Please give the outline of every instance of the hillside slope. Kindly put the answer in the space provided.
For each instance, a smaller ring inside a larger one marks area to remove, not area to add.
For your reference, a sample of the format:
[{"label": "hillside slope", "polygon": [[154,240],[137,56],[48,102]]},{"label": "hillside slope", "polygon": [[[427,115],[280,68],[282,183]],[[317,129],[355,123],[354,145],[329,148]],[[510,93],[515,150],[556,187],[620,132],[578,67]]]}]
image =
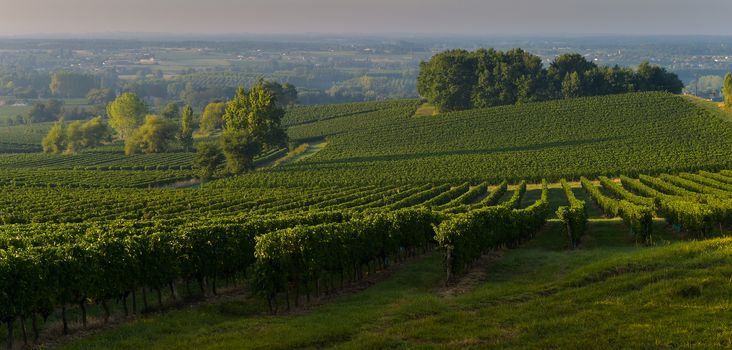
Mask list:
[{"label": "hillside slope", "polygon": [[290,120],[310,120],[306,123],[290,127],[289,134],[294,141],[323,137],[328,138],[328,147],[306,161],[249,176],[251,181],[286,183],[291,182],[366,183],[491,181],[524,179],[533,180],[584,176],[669,172],[686,170],[723,168],[732,165],[732,122],[681,96],[662,93],[638,93],[585,98],[449,113],[431,117],[413,117],[417,101],[397,101],[390,103],[374,103],[375,111],[371,111],[363,104],[328,108],[320,118],[313,117],[315,110],[303,109],[291,113],[306,113],[305,117],[289,116]]}]

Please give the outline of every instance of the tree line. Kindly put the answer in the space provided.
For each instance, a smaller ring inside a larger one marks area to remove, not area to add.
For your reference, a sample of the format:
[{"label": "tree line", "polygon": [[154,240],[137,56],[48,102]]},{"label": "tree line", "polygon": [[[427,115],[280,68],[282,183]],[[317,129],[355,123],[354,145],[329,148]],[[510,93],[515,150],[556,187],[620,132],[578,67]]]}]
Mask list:
[{"label": "tree line", "polygon": [[[144,100],[134,93],[129,92],[120,95],[107,105],[108,127],[100,116],[86,122],[75,121],[67,125],[63,119],[54,124],[42,142],[44,153],[74,153],[84,148],[97,146],[102,143],[111,141],[112,129],[116,134],[116,138],[123,142],[125,154],[130,155],[140,153],[160,153],[168,150],[173,142],[177,140],[185,152],[193,151],[193,135],[198,123],[201,135],[207,135],[222,130],[217,142],[199,144],[195,165],[202,170],[202,177],[210,177],[225,160],[227,170],[233,173],[239,173],[254,169],[254,157],[264,151],[286,146],[288,138],[280,122],[285,113],[283,103],[290,103],[295,97],[286,87],[275,82],[261,80],[248,90],[240,87],[233,98],[227,102],[215,101],[206,106],[197,124],[192,106],[186,105],[182,109],[175,103],[169,103],[159,115],[151,114]],[[56,104],[43,110],[56,109]]]},{"label": "tree line", "polygon": [[433,56],[429,61],[421,63],[417,84],[417,88],[420,95],[442,111],[451,111],[548,100],[644,91],[667,91],[673,93],[681,93],[683,86],[677,75],[647,62],[641,63],[636,70],[617,66],[609,67],[600,67],[579,54],[564,54],[557,57],[548,68],[544,68],[540,57],[517,48],[505,52],[492,49],[481,49],[471,52],[464,50],[448,50]]}]

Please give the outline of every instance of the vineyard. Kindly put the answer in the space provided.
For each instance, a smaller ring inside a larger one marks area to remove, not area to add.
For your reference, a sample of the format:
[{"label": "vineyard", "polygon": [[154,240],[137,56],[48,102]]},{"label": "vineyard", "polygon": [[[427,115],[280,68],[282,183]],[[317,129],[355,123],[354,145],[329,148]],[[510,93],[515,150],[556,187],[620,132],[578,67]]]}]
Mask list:
[{"label": "vineyard", "polygon": [[[511,106],[427,116],[414,116],[419,101],[407,100],[291,108],[284,119],[293,145],[320,139],[327,146],[301,160],[274,165],[288,150],[273,149],[256,158],[260,168],[248,174],[198,183],[189,151],[124,157],[114,145],[70,155],[48,155],[15,151],[0,155],[0,307],[0,319],[6,326],[0,337],[7,342],[28,344],[53,334],[60,336],[116,320],[132,320],[131,327],[139,327],[138,317],[196,301],[206,303],[233,291],[246,294],[242,311],[259,322],[264,314],[293,319],[337,295],[351,293],[364,285],[397,283],[390,274],[416,266],[425,271],[411,273],[432,294],[420,296],[421,307],[399,315],[410,321],[463,310],[459,303],[482,307],[540,297],[568,296],[559,291],[614,279],[616,275],[662,267],[628,264],[619,266],[590,265],[576,273],[554,272],[560,282],[531,285],[544,278],[533,269],[566,269],[572,264],[596,261],[602,241],[622,242],[623,254],[639,254],[641,261],[659,261],[642,255],[678,241],[694,247],[683,254],[713,251],[686,241],[719,239],[732,231],[732,170],[732,125],[726,117],[682,97],[661,93],[640,93]],[[474,280],[475,269],[489,269],[488,284],[465,297],[435,296],[435,289],[462,288],[462,280]],[[511,282],[507,294],[493,300],[497,292],[483,289],[510,277],[500,267],[521,266],[527,281]],[[320,347],[317,333],[309,343],[283,343],[282,347]],[[551,249],[540,258],[524,255],[550,245]],[[449,344],[449,331],[442,339],[429,339],[429,344]],[[262,337],[260,347],[272,347],[273,337]],[[332,336],[333,325],[327,323],[320,336]],[[560,259],[566,266],[555,266],[552,259]],[[524,284],[536,289],[519,293]],[[370,344],[379,349],[388,344]]]},{"label": "vineyard", "polygon": [[338,105],[327,109],[314,123],[310,107],[295,109],[286,117],[291,126],[287,132],[294,141],[302,141],[325,137],[328,141],[328,147],[305,161],[260,172],[239,180],[250,185],[268,183],[287,185],[294,183],[351,183],[368,184],[464,182],[490,181],[495,184],[503,180],[539,182],[542,178],[555,182],[563,178],[578,180],[581,175],[588,177],[670,173],[686,171],[726,169],[732,167],[732,130],[728,117],[701,107],[684,97],[660,93],[639,93],[510,106],[443,114],[436,117],[417,117],[413,115],[418,102],[408,100],[386,104],[376,111],[368,111],[365,104]]},{"label": "vineyard", "polygon": [[150,309],[145,291],[155,291],[158,305],[178,297],[177,289],[194,281],[202,294],[216,293],[217,282],[247,283],[266,299],[272,312],[305,302],[304,297],[316,297],[360,280],[364,275],[436,248],[445,255],[449,281],[464,273],[483,253],[531,240],[552,216],[567,222],[571,248],[581,244],[587,223],[585,200],[594,202],[609,217],[621,217],[638,242],[649,245],[653,240],[653,216],[660,216],[684,237],[708,237],[721,234],[732,225],[732,172],[703,172],[623,178],[621,184],[605,177],[593,182],[583,177],[579,188],[566,182],[556,185],[570,206],[558,208],[556,216],[550,209],[550,185],[546,182],[532,191],[539,196],[527,206],[522,205],[528,192],[526,181],[514,186],[480,184],[324,187],[320,188],[233,188],[212,184],[199,189],[165,190],[122,188],[98,189],[41,187],[33,184],[3,185],[0,237],[3,290],[13,291],[2,300],[3,319],[10,322],[58,312],[68,333],[66,308],[75,305],[86,314],[86,303],[101,304],[107,318],[112,317],[106,304],[118,300],[127,314],[139,312],[135,303],[136,293],[143,293],[144,309]]}]

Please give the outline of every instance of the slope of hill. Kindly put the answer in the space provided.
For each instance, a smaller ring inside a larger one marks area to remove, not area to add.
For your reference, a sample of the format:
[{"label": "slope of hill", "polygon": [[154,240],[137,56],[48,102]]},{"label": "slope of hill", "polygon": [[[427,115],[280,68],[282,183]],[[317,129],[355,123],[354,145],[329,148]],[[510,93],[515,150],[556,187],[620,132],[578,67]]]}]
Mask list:
[{"label": "slope of hill", "polygon": [[293,140],[302,140],[325,137],[329,146],[305,161],[247,176],[256,183],[322,182],[339,183],[399,183],[481,181],[558,179],[585,176],[672,172],[700,169],[717,169],[732,166],[732,122],[680,96],[662,93],[631,94],[585,98],[449,113],[433,117],[413,117],[417,101],[408,101],[374,104],[375,111],[370,111],[362,104],[332,108],[319,121],[308,111],[311,122],[290,127],[289,133]]}]

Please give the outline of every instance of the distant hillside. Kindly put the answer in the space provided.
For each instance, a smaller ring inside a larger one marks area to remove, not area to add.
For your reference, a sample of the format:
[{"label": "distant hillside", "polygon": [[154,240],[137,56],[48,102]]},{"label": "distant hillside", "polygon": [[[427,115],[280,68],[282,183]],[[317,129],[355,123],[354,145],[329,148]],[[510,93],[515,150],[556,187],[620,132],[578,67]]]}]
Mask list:
[{"label": "distant hillside", "polygon": [[681,96],[663,93],[635,93],[630,94],[574,99],[449,113],[431,117],[413,117],[417,100],[373,103],[373,110],[363,103],[297,109],[286,118],[290,125],[289,134],[295,141],[323,137],[328,140],[328,146],[305,161],[248,175],[240,181],[262,183],[386,183],[453,182],[466,181],[575,178],[581,175],[589,176],[668,172],[729,167],[732,163],[732,122],[723,115]]}]

